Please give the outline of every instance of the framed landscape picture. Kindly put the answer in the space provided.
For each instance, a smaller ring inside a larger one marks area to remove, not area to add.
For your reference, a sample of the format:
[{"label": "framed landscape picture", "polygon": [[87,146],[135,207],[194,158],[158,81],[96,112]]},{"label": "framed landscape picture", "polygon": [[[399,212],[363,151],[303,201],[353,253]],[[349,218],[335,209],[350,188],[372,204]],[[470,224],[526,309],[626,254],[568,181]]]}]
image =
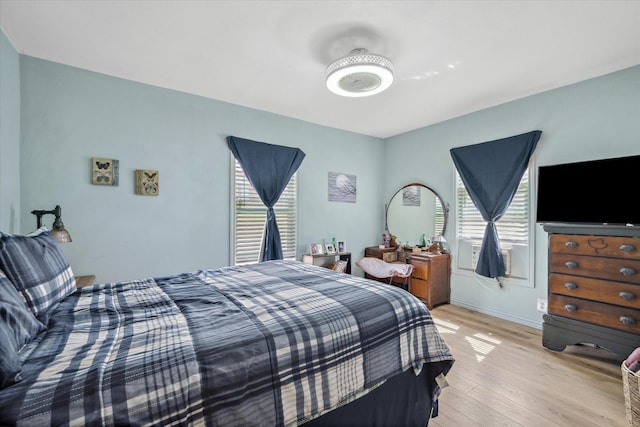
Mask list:
[{"label": "framed landscape picture", "polygon": [[329,172],[328,177],[328,201],[351,203],[356,203],[357,187],[357,183],[356,176],[342,173]]}]

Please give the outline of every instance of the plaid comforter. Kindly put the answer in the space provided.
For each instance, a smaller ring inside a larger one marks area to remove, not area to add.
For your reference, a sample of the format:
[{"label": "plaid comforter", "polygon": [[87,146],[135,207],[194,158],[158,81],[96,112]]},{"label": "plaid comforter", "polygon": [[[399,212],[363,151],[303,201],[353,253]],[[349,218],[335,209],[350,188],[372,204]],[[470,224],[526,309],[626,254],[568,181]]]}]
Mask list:
[{"label": "plaid comforter", "polygon": [[262,425],[266,426],[295,425],[322,414],[391,377],[424,362],[450,361],[445,370],[454,362],[451,353],[439,335],[425,306],[405,291],[384,284],[293,261],[274,261],[247,266],[198,271],[177,276],[98,285],[81,289],[64,299],[52,314],[47,331],[22,349],[24,381],[0,391],[0,425],[208,425],[229,426]]}]

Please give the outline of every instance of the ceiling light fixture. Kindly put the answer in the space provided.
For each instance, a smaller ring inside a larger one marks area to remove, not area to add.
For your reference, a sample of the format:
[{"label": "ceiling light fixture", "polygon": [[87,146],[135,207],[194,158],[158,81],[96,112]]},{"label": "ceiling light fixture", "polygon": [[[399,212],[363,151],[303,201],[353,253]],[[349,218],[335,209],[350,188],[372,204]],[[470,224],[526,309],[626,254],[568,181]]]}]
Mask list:
[{"label": "ceiling light fixture", "polygon": [[382,56],[370,53],[366,49],[358,48],[351,51],[349,55],[335,61],[327,68],[326,81],[327,88],[334,93],[342,96],[351,97],[361,97],[370,96],[381,92],[390,87],[394,80],[393,65],[390,60]]}]

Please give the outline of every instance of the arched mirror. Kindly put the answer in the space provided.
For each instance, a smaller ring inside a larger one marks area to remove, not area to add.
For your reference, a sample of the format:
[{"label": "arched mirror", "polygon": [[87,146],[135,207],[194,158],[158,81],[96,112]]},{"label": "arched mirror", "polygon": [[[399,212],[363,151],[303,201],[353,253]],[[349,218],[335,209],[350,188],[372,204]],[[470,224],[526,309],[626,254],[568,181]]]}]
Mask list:
[{"label": "arched mirror", "polygon": [[448,207],[436,191],[423,184],[417,183],[412,183],[402,187],[392,197],[386,207],[385,219],[387,231],[396,237],[396,242],[403,244],[407,243],[411,246],[421,245],[423,235],[430,240],[445,233],[448,219]]}]

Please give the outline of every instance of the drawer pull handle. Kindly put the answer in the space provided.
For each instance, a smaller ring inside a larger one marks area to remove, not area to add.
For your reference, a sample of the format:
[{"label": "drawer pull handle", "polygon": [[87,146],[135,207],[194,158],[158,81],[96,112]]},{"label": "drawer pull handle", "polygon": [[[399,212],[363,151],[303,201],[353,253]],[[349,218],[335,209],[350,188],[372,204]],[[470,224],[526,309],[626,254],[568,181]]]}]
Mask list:
[{"label": "drawer pull handle", "polygon": [[578,245],[578,243],[573,241],[567,241],[565,244],[566,247],[569,248],[576,248]]},{"label": "drawer pull handle", "polygon": [[565,261],[565,266],[570,269],[574,269],[578,267],[578,266],[577,262],[573,261],[567,261],[566,263]]},{"label": "drawer pull handle", "polygon": [[574,312],[578,310],[578,307],[575,305],[571,304],[567,304],[563,307],[569,312]]},{"label": "drawer pull handle", "polygon": [[627,316],[622,316],[618,319],[626,326],[630,326],[635,324],[636,322],[636,321],[633,317]]},{"label": "drawer pull handle", "polygon": [[629,253],[635,251],[635,246],[630,244],[624,244],[619,247],[619,248],[621,251]]},{"label": "drawer pull handle", "polygon": [[631,276],[636,273],[636,270],[632,268],[628,267],[624,267],[620,269],[620,273],[626,277],[627,277]]},{"label": "drawer pull handle", "polygon": [[578,286],[578,285],[574,283],[568,282],[566,284],[565,282],[565,287],[569,290],[573,290],[579,287]]},{"label": "drawer pull handle", "polygon": [[621,291],[619,294],[620,297],[625,300],[631,300],[635,299],[635,294],[634,294],[631,292]]}]

